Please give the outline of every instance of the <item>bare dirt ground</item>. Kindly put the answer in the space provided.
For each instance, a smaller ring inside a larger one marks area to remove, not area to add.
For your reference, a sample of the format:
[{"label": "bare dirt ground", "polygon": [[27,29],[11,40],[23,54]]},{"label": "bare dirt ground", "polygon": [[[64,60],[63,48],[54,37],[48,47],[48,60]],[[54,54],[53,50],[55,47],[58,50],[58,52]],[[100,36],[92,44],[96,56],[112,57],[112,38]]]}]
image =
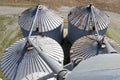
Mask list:
[{"label": "bare dirt ground", "polygon": [[[105,11],[109,17],[112,24],[113,24],[117,27],[120,27],[120,14],[112,12]],[[69,12],[73,7],[61,6],[63,7],[58,8],[58,11],[62,14],[65,19],[67,18],[67,15]]]},{"label": "bare dirt ground", "polygon": [[[0,15],[8,15],[15,14],[19,14],[25,10],[26,9],[28,8],[13,7],[1,6],[0,7]],[[120,26],[120,14],[115,13],[111,12],[106,12],[109,16],[112,23],[117,24],[115,25],[120,27],[119,24]],[[58,8],[57,11],[62,14],[65,19],[67,18],[67,15],[69,12],[73,7],[61,6],[63,7]]]},{"label": "bare dirt ground", "polygon": [[[0,15],[19,15],[26,9],[28,8],[14,7],[0,6]],[[120,28],[120,14],[115,13],[111,12],[106,12],[108,15],[112,24],[116,25],[115,26]],[[69,12],[73,7],[64,6],[60,6],[62,7],[57,8],[56,12],[61,15],[62,15],[62,17],[66,20],[67,20],[67,16]],[[65,34],[67,34],[67,30],[65,28]],[[17,21],[16,20],[16,22],[17,22]],[[15,25],[14,24],[14,26],[15,26]]]},{"label": "bare dirt ground", "polygon": [[[0,15],[19,15],[26,9],[28,8],[21,7],[23,8],[19,7],[12,7],[4,6],[0,6]],[[115,26],[120,28],[120,14],[115,13],[106,11],[106,12],[108,15],[110,19],[111,23],[111,24],[115,25]],[[54,10],[59,14],[66,20],[67,20],[67,16],[69,12],[73,7],[63,6],[60,7],[56,9],[58,10]],[[67,30],[65,30],[66,35],[67,34]],[[16,20],[16,22],[17,22],[17,21]],[[15,26],[15,25],[14,24],[14,26]]]},{"label": "bare dirt ground", "polygon": [[108,15],[110,19],[111,23],[111,24],[115,25],[115,26],[120,28],[120,14],[115,13],[111,12],[106,12]]},{"label": "bare dirt ground", "polygon": [[0,7],[0,15],[9,15],[13,14],[11,15],[15,14],[19,14],[25,10],[27,8],[14,7],[1,6]]}]

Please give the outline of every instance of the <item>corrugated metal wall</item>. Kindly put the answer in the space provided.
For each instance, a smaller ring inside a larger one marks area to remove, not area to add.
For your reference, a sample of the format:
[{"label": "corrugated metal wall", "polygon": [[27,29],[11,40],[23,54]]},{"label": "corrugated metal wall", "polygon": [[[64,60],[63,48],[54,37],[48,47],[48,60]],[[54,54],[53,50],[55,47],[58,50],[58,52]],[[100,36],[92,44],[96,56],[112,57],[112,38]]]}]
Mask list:
[{"label": "corrugated metal wall", "polygon": [[89,6],[80,7],[76,7],[72,10],[70,12],[68,15],[68,25],[69,23],[68,28],[68,38],[71,43],[72,43],[79,38],[86,35],[91,34],[96,34],[105,35],[107,29],[110,22],[108,16],[102,11],[101,11],[93,6],[91,3]]},{"label": "corrugated metal wall", "polygon": [[[97,34],[96,31],[87,31],[80,29],[79,29],[70,23],[68,23],[69,27],[68,28],[68,38],[71,43],[73,43],[78,39],[81,37],[88,35],[92,34],[90,35],[94,34]],[[100,35],[105,35],[107,30],[107,28],[105,29],[101,30],[103,31],[98,31]]]},{"label": "corrugated metal wall", "polygon": [[[47,7],[40,5],[37,6],[32,8],[30,8],[28,9],[23,12],[20,16],[18,22],[20,26],[23,33],[24,38],[25,37],[29,35],[29,32],[33,23],[35,16],[35,15],[37,16],[36,19],[36,20],[33,27],[34,27],[33,30],[34,31],[33,34],[39,33],[39,35],[42,34],[42,35],[50,37],[54,39],[58,42],[61,43],[63,38],[63,19],[59,16],[56,14],[55,13],[55,12],[50,9],[47,8]],[[38,7],[39,9],[37,14],[36,14],[37,10]]]},{"label": "corrugated metal wall", "polygon": [[[87,35],[89,36],[85,36],[80,38],[74,42],[71,48],[70,53],[70,59],[73,60],[80,57],[81,58],[86,59],[99,54],[106,53],[107,53],[106,48],[101,48],[101,46],[97,44],[99,43],[96,41],[97,37],[97,35]],[[103,37],[101,36],[100,36],[101,38]]]},{"label": "corrugated metal wall", "polygon": [[68,74],[67,79],[65,80],[81,80],[79,79],[84,80],[115,80],[113,79],[118,80],[120,79],[120,72],[119,74],[120,70],[120,63],[119,65],[120,59],[120,54],[105,54],[103,55],[99,55],[88,59],[83,61],[77,66],[73,69],[71,74]]},{"label": "corrugated metal wall", "polygon": [[[31,46],[30,45],[25,47],[26,43],[26,38],[24,38],[16,42],[12,45],[5,51],[3,56],[2,58],[1,67],[4,75],[10,80],[20,80],[27,75],[35,72],[42,72],[51,73],[52,71],[44,60],[40,57],[38,52]],[[41,50],[49,54],[48,55],[48,56],[57,62],[62,65],[64,57],[63,51],[59,44],[54,40],[50,38],[46,37],[35,36],[30,38],[32,42],[36,44]]]}]

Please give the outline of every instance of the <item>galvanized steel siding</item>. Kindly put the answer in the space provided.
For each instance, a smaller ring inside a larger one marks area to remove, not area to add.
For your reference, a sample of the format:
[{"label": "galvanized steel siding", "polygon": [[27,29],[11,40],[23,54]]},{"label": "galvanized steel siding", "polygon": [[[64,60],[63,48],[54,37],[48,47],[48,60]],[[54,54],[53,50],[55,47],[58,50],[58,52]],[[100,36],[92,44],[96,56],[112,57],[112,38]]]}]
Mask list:
[{"label": "galvanized steel siding", "polygon": [[[55,75],[51,73],[50,74],[42,72],[34,72],[36,73],[32,73],[24,77],[22,80],[49,80],[47,79],[52,80],[57,80],[53,77],[50,77]],[[49,77],[51,78],[48,78]]]},{"label": "galvanized steel siding", "polygon": [[80,29],[88,31],[93,29],[93,27],[95,27],[99,30],[103,30],[103,29],[107,28],[110,22],[108,17],[105,12],[98,10],[100,9],[95,8],[92,4],[91,8],[90,6],[81,7],[77,7],[75,8],[69,13],[68,18],[69,22],[76,27]]},{"label": "galvanized steel siding", "polygon": [[105,35],[109,24],[110,22],[108,16],[102,11],[101,11],[93,6],[94,5],[88,5],[90,6],[81,7],[77,7],[70,11],[70,13],[68,15],[68,38],[71,43],[72,43],[79,38],[83,36],[90,35],[90,34],[94,34]]},{"label": "galvanized steel siding", "polygon": [[[51,31],[39,33],[40,32],[33,31],[32,35],[40,35],[49,37],[55,40],[59,43],[61,43],[63,40],[63,25],[61,24],[60,26],[55,29]],[[30,31],[27,31],[22,28],[21,29],[24,37],[27,37],[28,36]]]},{"label": "galvanized steel siding", "polygon": [[98,42],[93,39],[96,39],[98,37],[95,35],[88,35],[90,36],[85,36],[75,41],[72,46],[70,52],[70,59],[73,60],[77,58],[81,57],[85,59],[86,59],[99,54],[106,53],[106,48],[102,49],[103,48],[98,47]]},{"label": "galvanized steel siding", "polygon": [[[18,41],[12,45],[5,51],[3,56],[2,59],[1,66],[3,73],[9,80],[13,80],[15,77],[15,80],[20,80],[27,75],[35,72],[44,72],[48,73],[52,72],[50,68],[48,66],[39,55],[37,51],[33,48],[33,49],[29,51],[25,49],[25,53],[20,63],[19,63],[21,55],[21,53],[24,47],[25,43],[26,43],[25,38],[24,38],[19,41]],[[50,57],[61,64],[62,65],[64,57],[63,55],[63,51],[59,44],[57,42],[50,38],[46,37],[41,37],[35,36],[29,39],[33,40],[31,41],[37,44],[36,45],[40,47],[44,52],[48,53],[49,57]]]},{"label": "galvanized steel siding", "polygon": [[[37,6],[33,8],[30,8],[24,11],[19,18],[18,21],[19,24],[23,33],[23,36],[26,37],[28,36],[33,23],[34,19],[35,18],[36,19],[34,24],[33,27],[33,31],[32,35],[40,35],[47,36],[55,40],[60,43],[62,42],[63,38],[63,19],[59,16],[53,11],[44,6],[40,5]],[[36,14],[37,17],[36,18],[35,17]],[[39,10],[36,9],[39,8]],[[37,10],[37,15],[36,13]]]},{"label": "galvanized steel siding", "polygon": [[77,66],[73,69],[71,74],[68,74],[68,75],[66,80],[119,80],[120,78],[120,62],[119,64],[120,60],[120,54],[111,54],[107,53],[109,54],[100,55],[93,57],[83,61]]},{"label": "galvanized steel siding", "polygon": [[20,17],[19,18],[18,22],[21,28],[26,29],[24,30],[30,31],[30,29],[34,19],[36,12],[38,6],[39,8],[39,9],[35,23],[33,31],[36,31],[36,28],[38,28],[39,32],[45,32],[53,30],[60,26],[62,23],[63,25],[63,19],[57,15],[51,10],[44,6],[38,5],[37,7],[28,9],[22,13]]},{"label": "galvanized steel siding", "polygon": [[[88,35],[92,34],[90,35],[94,34],[97,34],[96,31],[87,31],[80,29],[79,29],[71,24],[72,23],[68,23],[69,27],[68,28],[68,40],[72,43],[73,43],[78,39],[81,37]],[[99,35],[105,35],[107,30],[107,28],[105,29],[101,30],[103,31],[98,31],[99,33]]]}]

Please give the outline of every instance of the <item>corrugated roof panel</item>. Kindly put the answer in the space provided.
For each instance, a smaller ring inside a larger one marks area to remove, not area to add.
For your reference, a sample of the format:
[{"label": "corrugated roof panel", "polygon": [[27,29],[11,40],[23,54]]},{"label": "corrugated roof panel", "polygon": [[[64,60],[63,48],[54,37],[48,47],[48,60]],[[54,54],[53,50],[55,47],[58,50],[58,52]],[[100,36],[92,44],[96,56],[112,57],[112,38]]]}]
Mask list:
[{"label": "corrugated roof panel", "polygon": [[[105,48],[101,48],[98,46],[98,42],[96,41],[97,39],[97,35],[87,35],[89,36],[85,36],[75,41],[72,46],[70,52],[70,59],[73,60],[77,58],[81,57],[85,59],[89,58],[90,57],[94,56],[98,54],[100,54],[107,51],[106,50]],[[99,36],[100,39],[102,39],[102,36]]]},{"label": "corrugated roof panel", "polygon": [[36,28],[40,29],[39,30],[39,32],[45,32],[50,31],[57,28],[58,27],[62,24],[63,24],[63,19],[56,14],[54,14],[56,13],[46,7],[41,5],[39,5],[33,8],[30,8],[24,11],[19,18],[18,22],[22,29],[23,28],[25,30],[30,31],[31,26],[33,22],[38,6],[39,8],[39,9],[35,23],[33,31],[36,31]]},{"label": "corrugated roof panel", "polygon": [[[80,7],[76,7],[72,10],[71,11],[68,16],[68,18],[69,22],[75,26],[76,27],[80,29],[88,31],[92,29],[93,29],[94,25],[96,28],[97,26],[98,30],[102,30],[108,27],[108,26],[110,22],[108,16],[102,11],[101,11],[93,6],[91,3],[89,6]],[[92,24],[92,26],[89,25]],[[95,25],[96,22],[96,26]]]},{"label": "corrugated roof panel", "polygon": [[[30,46],[31,47],[24,47],[26,43],[26,38],[24,38],[20,40],[15,43],[8,48],[7,49],[4,53],[3,58],[2,56],[1,67],[3,72],[6,77],[11,80],[20,80],[27,75],[35,72],[43,72],[50,73],[52,72],[48,65],[44,61],[39,55],[39,54],[34,48]],[[52,58],[54,60],[62,65],[64,57],[62,48],[60,46],[56,41],[52,39],[47,37],[33,36],[30,38],[32,42],[33,42],[45,52],[49,54],[47,55]]]},{"label": "corrugated roof panel", "polygon": [[88,59],[83,61],[76,66],[71,72],[71,74],[68,74],[67,78],[65,79],[68,80],[119,80],[120,78],[120,63],[119,65],[120,59],[120,54],[111,54],[107,53],[109,54],[100,55],[93,57],[92,57]]},{"label": "corrugated roof panel", "polygon": [[[24,77],[22,80],[57,80],[53,77],[51,76],[54,76],[47,73],[41,72],[34,72],[36,73],[32,73]],[[44,78],[43,79],[43,77],[44,77]],[[49,77],[50,77],[50,78],[49,79]]]}]

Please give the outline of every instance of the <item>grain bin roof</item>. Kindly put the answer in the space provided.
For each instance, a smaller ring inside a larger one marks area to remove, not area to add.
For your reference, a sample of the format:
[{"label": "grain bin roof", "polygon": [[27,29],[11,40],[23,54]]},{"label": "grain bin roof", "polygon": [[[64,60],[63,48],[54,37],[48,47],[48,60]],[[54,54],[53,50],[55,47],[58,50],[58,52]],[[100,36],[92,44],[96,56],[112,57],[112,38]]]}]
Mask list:
[{"label": "grain bin roof", "polygon": [[23,12],[19,18],[18,22],[21,27],[26,30],[29,31],[33,23],[34,19],[37,9],[38,8],[39,8],[38,12],[34,26],[33,32],[34,31],[36,31],[36,29],[39,29],[39,32],[45,32],[50,31],[57,28],[58,27],[63,23],[63,19],[56,14],[54,14],[56,13],[46,7],[41,5],[38,5],[38,6],[31,8],[28,9]]},{"label": "grain bin roof", "polygon": [[[27,75],[31,73],[38,72],[44,72],[48,73],[52,72],[51,70],[41,57],[40,57],[38,52],[33,47],[29,45],[27,47],[27,45],[25,46],[27,40],[25,39],[27,38],[24,38],[19,41],[18,41],[12,45],[5,51],[3,56],[2,59],[1,66],[3,73],[9,80],[13,80],[15,77],[15,80],[19,80],[20,78],[20,80]],[[57,62],[61,63],[62,66],[63,58],[64,58],[63,55],[63,51],[59,44],[57,42],[50,38],[46,37],[35,36],[30,38],[32,42],[34,42],[37,46],[41,48],[41,50],[49,54],[48,55],[48,56]]]},{"label": "grain bin roof", "polygon": [[69,73],[66,80],[81,80],[79,79],[84,80],[115,80],[113,79],[118,80],[120,80],[120,63],[119,65],[120,59],[120,55],[118,54],[106,54],[102,55],[99,55],[88,59],[83,61],[82,62],[77,65],[79,66],[76,66],[72,71],[70,75]]},{"label": "grain bin roof", "polygon": [[[22,80],[47,80],[50,79],[50,80],[55,80],[55,78],[52,77],[52,76],[54,76],[54,74],[48,74],[48,73],[44,73],[44,72],[35,72],[35,73],[32,73],[26,76]],[[50,77],[50,78],[49,78]],[[51,77],[52,77],[52,78]]]},{"label": "grain bin roof", "polygon": [[79,7],[77,7],[72,10],[71,11],[68,16],[68,18],[69,22],[75,26],[76,27],[80,29],[88,31],[89,30],[93,29],[94,27],[98,29],[96,30],[102,30],[108,27],[108,26],[110,22],[107,15],[102,11],[101,11],[95,7],[91,4],[89,6]]},{"label": "grain bin roof", "polygon": [[[85,59],[96,55],[101,53],[106,52],[106,49],[102,48],[104,49],[101,49],[100,46],[98,46],[98,42],[96,41],[97,37],[97,35],[87,35],[89,36],[85,36],[75,41],[72,46],[70,52],[70,59],[73,60],[80,57],[81,59],[81,57]],[[100,39],[102,39],[102,36],[99,36]]]}]

